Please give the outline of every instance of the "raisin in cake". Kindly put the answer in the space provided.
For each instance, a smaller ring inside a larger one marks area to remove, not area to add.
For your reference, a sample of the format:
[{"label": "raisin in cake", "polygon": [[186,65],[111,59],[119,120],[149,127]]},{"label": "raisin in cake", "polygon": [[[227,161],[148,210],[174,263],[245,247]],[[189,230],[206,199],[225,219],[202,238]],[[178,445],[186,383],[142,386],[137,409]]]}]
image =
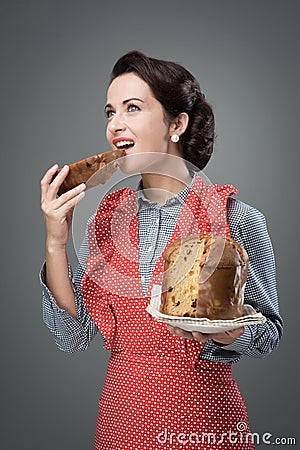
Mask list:
[{"label": "raisin in cake", "polygon": [[164,266],[163,289],[160,311],[165,314],[174,316],[187,317],[229,320],[243,316],[243,296],[248,270],[248,257],[246,251],[236,242],[232,239],[219,236],[201,235],[175,240],[164,252],[165,262]]}]

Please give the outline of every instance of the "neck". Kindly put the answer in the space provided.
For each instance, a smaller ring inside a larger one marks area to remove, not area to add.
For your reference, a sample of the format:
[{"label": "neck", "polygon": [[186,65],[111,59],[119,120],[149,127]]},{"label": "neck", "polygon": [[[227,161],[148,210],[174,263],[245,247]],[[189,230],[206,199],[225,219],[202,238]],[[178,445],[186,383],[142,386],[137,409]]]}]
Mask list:
[{"label": "neck", "polygon": [[152,201],[162,205],[171,197],[177,194],[182,190],[190,183],[192,179],[188,170],[188,169],[183,161],[177,161],[176,166],[171,167],[169,166],[167,171],[160,170],[159,173],[150,173],[142,173],[142,177],[143,189],[147,189],[146,194],[147,198]]}]

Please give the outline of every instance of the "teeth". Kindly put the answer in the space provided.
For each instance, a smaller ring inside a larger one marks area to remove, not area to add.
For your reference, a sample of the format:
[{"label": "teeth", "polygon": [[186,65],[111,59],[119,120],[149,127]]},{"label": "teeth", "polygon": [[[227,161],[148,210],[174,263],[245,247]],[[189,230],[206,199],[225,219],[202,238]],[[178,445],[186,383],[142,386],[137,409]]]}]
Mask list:
[{"label": "teeth", "polygon": [[117,148],[120,148],[124,146],[133,145],[134,143],[135,142],[131,141],[123,140],[125,141],[120,141],[115,144]]}]

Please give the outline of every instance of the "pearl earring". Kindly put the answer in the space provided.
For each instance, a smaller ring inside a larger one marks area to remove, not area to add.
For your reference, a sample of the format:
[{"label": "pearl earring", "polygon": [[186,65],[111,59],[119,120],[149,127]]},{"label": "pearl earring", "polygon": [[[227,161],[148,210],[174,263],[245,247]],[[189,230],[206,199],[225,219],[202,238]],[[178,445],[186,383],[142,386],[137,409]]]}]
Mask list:
[{"label": "pearl earring", "polygon": [[179,136],[177,134],[173,134],[171,137],[171,141],[174,143],[177,143],[179,140]]}]

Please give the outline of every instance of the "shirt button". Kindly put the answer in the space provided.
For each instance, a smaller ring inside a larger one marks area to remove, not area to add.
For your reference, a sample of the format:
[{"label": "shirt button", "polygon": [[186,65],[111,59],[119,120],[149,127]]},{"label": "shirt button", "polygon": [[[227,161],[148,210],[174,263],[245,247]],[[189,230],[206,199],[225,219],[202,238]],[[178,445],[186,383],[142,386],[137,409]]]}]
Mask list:
[{"label": "shirt button", "polygon": [[158,225],[159,223],[159,219],[156,219],[155,223]]},{"label": "shirt button", "polygon": [[152,248],[152,247],[151,245],[148,249],[148,252],[151,252]]},{"label": "shirt button", "polygon": [[141,280],[144,284],[145,280],[145,276],[141,276]]}]

